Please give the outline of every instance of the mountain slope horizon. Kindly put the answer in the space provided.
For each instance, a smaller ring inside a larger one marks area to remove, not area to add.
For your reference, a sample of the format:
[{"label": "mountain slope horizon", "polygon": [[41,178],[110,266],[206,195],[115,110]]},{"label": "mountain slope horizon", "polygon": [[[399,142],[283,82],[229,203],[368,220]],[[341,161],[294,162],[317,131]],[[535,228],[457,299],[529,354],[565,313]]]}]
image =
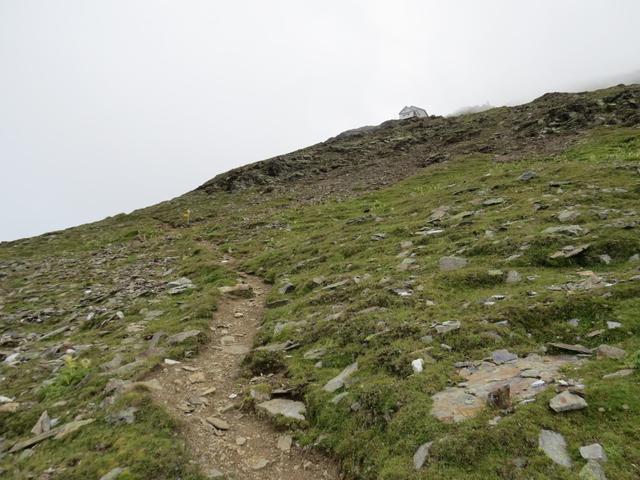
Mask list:
[{"label": "mountain slope horizon", "polygon": [[321,143],[224,172],[177,198],[95,222],[30,238],[0,243],[0,474],[19,480],[269,478],[293,480],[328,478],[381,479],[636,479],[640,473],[638,372],[640,356],[640,85],[620,85],[591,92],[546,94],[529,103],[457,116],[390,120],[379,125],[346,131]]}]

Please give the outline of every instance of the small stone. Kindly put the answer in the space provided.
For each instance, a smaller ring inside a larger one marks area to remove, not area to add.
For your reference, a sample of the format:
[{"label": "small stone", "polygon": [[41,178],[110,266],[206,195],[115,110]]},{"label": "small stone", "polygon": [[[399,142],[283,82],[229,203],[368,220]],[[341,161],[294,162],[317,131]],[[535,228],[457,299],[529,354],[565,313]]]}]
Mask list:
[{"label": "small stone", "polygon": [[578,225],[568,225],[562,226],[549,227],[543,230],[542,234],[546,235],[563,234],[571,236],[578,236],[587,233],[585,229]]},{"label": "small stone", "polygon": [[508,284],[512,284],[519,283],[522,279],[520,274],[517,271],[513,270],[508,272],[506,279],[506,283]]},{"label": "small stone", "polygon": [[280,398],[276,398],[256,405],[258,409],[261,410],[274,417],[281,415],[286,418],[303,421],[305,420],[306,407],[303,402]]},{"label": "small stone", "polygon": [[425,463],[429,455],[429,451],[434,442],[426,442],[419,446],[414,454],[413,458],[413,462],[415,470],[421,469]]},{"label": "small stone", "polygon": [[305,359],[312,360],[316,360],[322,357],[326,353],[326,349],[324,348],[314,348],[304,353],[303,358]]},{"label": "small stone", "polygon": [[235,440],[236,445],[241,446],[245,445],[247,441],[246,437],[238,436]]},{"label": "small stone", "polygon": [[465,258],[452,256],[442,257],[439,261],[439,267],[441,271],[452,271],[457,270],[466,266],[468,262]]},{"label": "small stone", "polygon": [[49,417],[48,412],[45,410],[40,416],[38,420],[34,426],[30,431],[35,435],[39,435],[43,433],[48,432],[51,428],[51,421]]},{"label": "small stone", "polygon": [[206,380],[205,374],[202,372],[197,372],[190,374],[188,377],[189,382],[192,384],[200,383],[204,383]]},{"label": "small stone", "polygon": [[572,463],[571,459],[567,451],[566,442],[564,438],[561,434],[548,430],[542,429],[539,435],[538,444],[540,449],[554,462],[565,467],[571,467]]},{"label": "small stone", "polygon": [[519,469],[523,469],[528,465],[528,461],[526,458],[520,457],[515,457],[511,462],[515,467]]},{"label": "small stone", "polygon": [[292,437],[289,435],[282,435],[278,437],[277,446],[278,449],[284,452],[288,452],[291,450],[292,444]]},{"label": "small stone", "polygon": [[588,406],[587,402],[581,397],[572,393],[566,390],[552,398],[549,404],[550,408],[556,412],[563,412],[583,409]]},{"label": "small stone", "polygon": [[110,423],[121,424],[133,424],[135,421],[135,415],[139,408],[134,407],[130,407],[111,414],[106,418]]},{"label": "small stone", "polygon": [[553,253],[548,256],[552,259],[563,258],[571,258],[575,256],[579,255],[583,253],[590,248],[590,244],[585,244],[577,246],[567,246],[560,250]]},{"label": "small stone", "polygon": [[334,396],[330,401],[334,404],[338,404],[341,400],[349,395],[349,392],[345,391]]},{"label": "small stone", "polygon": [[587,460],[594,460],[600,462],[607,462],[607,457],[606,453],[601,445],[597,443],[586,445],[587,446],[580,447],[580,453],[582,457]]},{"label": "small stone", "polygon": [[502,419],[502,417],[500,416],[495,416],[495,417],[491,419],[486,423],[490,426],[497,426]]},{"label": "small stone", "polygon": [[323,390],[330,392],[334,392],[344,386],[346,380],[357,371],[358,367],[358,363],[356,362],[346,367],[339,375],[328,381],[324,386]]},{"label": "small stone", "polygon": [[580,216],[580,212],[575,210],[564,210],[559,213],[557,217],[560,222],[569,222],[574,221]]},{"label": "small stone", "polygon": [[440,324],[435,326],[436,332],[442,334],[447,333],[452,331],[457,330],[461,327],[461,325],[460,321],[445,321]]},{"label": "small stone", "polygon": [[593,460],[589,460],[579,473],[580,480],[607,480],[603,467],[597,462]]},{"label": "small stone", "polygon": [[618,329],[622,327],[622,324],[619,322],[611,321],[607,321],[607,328],[610,330]]},{"label": "small stone", "polygon": [[599,255],[598,257],[603,264],[604,262],[607,266],[608,265],[611,263],[612,259],[609,255],[605,254],[601,254],[603,255]]},{"label": "small stone", "polygon": [[566,322],[571,326],[574,327],[578,327],[580,322],[580,319],[576,318],[572,318],[574,319],[570,319]]},{"label": "small stone", "polygon": [[448,211],[451,207],[449,206],[443,205],[445,206],[440,206],[435,209],[431,212],[431,215],[428,220],[430,223],[437,222],[443,219],[446,215]]},{"label": "small stone", "polygon": [[251,286],[243,283],[239,283],[234,286],[229,286],[219,287],[219,291],[223,294],[231,296],[246,298],[251,298],[253,295],[253,290]]},{"label": "small stone", "polygon": [[414,373],[421,373],[423,370],[423,358],[419,358],[412,361],[411,364]]},{"label": "small stone", "polygon": [[518,180],[523,181],[529,181],[537,177],[537,175],[535,172],[531,171],[524,171],[518,178]]},{"label": "small stone", "polygon": [[174,335],[167,338],[167,344],[172,345],[182,343],[189,339],[198,337],[202,333],[198,330],[188,330],[190,331],[185,331]]},{"label": "small stone", "polygon": [[550,343],[549,345],[554,348],[561,350],[568,351],[581,354],[590,355],[593,353],[590,349],[579,344],[572,345],[563,343]]},{"label": "small stone", "polygon": [[280,286],[279,293],[283,294],[287,294],[292,292],[296,289],[295,285],[289,282],[286,282],[286,284],[285,282],[281,288]]},{"label": "small stone", "polygon": [[115,480],[125,471],[124,469],[120,467],[116,467],[100,478],[100,480]]},{"label": "small stone", "polygon": [[481,203],[485,206],[491,206],[501,204],[505,202],[504,198],[500,197],[496,197],[498,198],[491,198],[484,201]]},{"label": "small stone", "polygon": [[195,286],[190,279],[186,278],[187,277],[183,277],[173,281],[168,282],[167,286],[169,287],[168,293],[171,295],[175,295],[186,291],[195,288]]},{"label": "small stone", "polygon": [[621,360],[626,357],[626,351],[620,348],[603,344],[596,348],[598,358]]},{"label": "small stone", "polygon": [[101,369],[105,371],[113,370],[119,368],[122,364],[123,360],[123,356],[119,353],[114,356],[112,360],[101,365]]},{"label": "small stone", "polygon": [[602,377],[603,379],[620,378],[630,376],[634,373],[634,369],[623,369],[609,374],[607,374]]},{"label": "small stone", "polygon": [[517,354],[512,353],[505,349],[492,352],[492,361],[497,365],[501,365],[508,362],[515,360],[518,358]]},{"label": "small stone", "polygon": [[206,420],[207,422],[217,429],[222,430],[226,430],[230,429],[230,425],[224,420],[218,417],[207,417]]},{"label": "small stone", "polygon": [[264,468],[269,465],[270,462],[267,459],[263,458],[256,458],[251,460],[250,465],[251,469],[254,470],[260,470]]}]

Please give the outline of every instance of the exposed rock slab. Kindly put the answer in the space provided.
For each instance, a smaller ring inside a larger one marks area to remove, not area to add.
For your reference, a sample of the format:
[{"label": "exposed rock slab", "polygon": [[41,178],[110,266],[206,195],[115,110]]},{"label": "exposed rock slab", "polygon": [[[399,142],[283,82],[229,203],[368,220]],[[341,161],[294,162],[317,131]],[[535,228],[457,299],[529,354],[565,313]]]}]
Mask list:
[{"label": "exposed rock slab", "polygon": [[548,430],[541,430],[539,437],[539,447],[551,460],[557,464],[568,468],[572,466],[572,462],[567,450],[566,442],[564,438],[561,434]]},{"label": "exposed rock slab", "polygon": [[280,415],[289,419],[304,421],[305,419],[306,408],[303,402],[286,399],[273,399],[259,404],[258,403],[257,408],[265,412],[269,415],[273,417]]},{"label": "exposed rock slab", "polygon": [[540,392],[545,390],[550,382],[557,376],[561,367],[570,363],[579,361],[573,356],[543,356],[532,354],[524,358],[518,358],[500,365],[484,361],[468,366],[461,367],[457,373],[467,381],[459,386],[449,388],[434,395],[431,413],[440,420],[447,422],[459,422],[476,415],[485,407],[490,393],[499,387],[508,385],[512,402],[516,402],[532,398]]}]

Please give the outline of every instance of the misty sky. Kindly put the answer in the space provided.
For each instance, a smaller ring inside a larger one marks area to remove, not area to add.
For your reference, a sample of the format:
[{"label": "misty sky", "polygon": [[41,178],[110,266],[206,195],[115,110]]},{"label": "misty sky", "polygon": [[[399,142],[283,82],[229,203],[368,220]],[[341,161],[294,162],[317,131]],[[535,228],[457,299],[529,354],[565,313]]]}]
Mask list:
[{"label": "misty sky", "polygon": [[496,105],[526,102],[548,91],[585,89],[640,69],[640,2],[636,0],[436,1],[324,0],[320,1],[116,0],[0,0],[0,240],[13,239],[80,224],[157,203],[191,190],[222,171],[322,141],[344,130],[393,118],[405,104],[416,104],[435,114],[447,114],[462,106],[486,103]]}]

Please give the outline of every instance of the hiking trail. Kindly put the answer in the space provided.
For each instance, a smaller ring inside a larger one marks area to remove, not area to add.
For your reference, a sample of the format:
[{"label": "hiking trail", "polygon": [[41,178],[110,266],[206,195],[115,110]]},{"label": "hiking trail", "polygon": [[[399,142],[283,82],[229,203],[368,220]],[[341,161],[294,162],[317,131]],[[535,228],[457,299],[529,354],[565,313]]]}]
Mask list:
[{"label": "hiking trail", "polygon": [[[267,420],[238,408],[244,391],[251,380],[241,377],[241,363],[245,355],[251,350],[256,332],[263,319],[265,299],[270,287],[254,276],[238,273],[238,281],[250,285],[254,294],[252,298],[243,298],[221,295],[210,326],[210,339],[193,358],[171,365],[165,364],[151,377],[158,380],[163,388],[153,393],[154,399],[165,407],[181,424],[181,433],[191,454],[204,474],[212,478],[231,478],[239,480],[269,479],[284,480],[338,479],[339,475],[337,464],[314,449],[302,448],[291,442],[291,432],[276,430]],[[226,259],[227,267],[233,263],[233,259]]]}]

